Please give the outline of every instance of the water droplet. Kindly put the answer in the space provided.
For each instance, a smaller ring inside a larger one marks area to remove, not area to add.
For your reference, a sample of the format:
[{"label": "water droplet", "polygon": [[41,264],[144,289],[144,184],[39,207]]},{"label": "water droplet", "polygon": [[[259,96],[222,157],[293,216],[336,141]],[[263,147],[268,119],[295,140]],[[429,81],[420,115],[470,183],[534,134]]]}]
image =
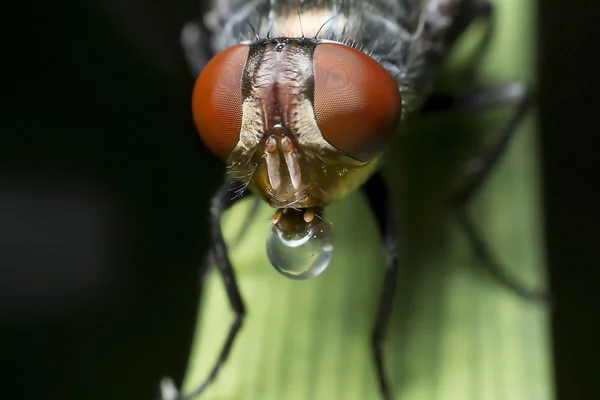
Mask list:
[{"label": "water droplet", "polygon": [[267,240],[267,254],[270,261],[277,271],[289,278],[299,280],[315,277],[322,273],[330,263],[333,252],[333,235],[330,223],[320,218],[316,218],[309,223],[295,221],[294,224],[274,224]]}]

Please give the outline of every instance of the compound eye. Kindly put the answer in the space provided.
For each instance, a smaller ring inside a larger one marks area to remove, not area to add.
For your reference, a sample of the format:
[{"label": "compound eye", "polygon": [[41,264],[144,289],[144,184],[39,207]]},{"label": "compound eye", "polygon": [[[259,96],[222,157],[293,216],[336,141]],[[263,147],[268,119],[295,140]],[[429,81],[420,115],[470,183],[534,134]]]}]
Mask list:
[{"label": "compound eye", "polygon": [[219,53],[209,61],[197,79],[192,96],[192,111],[195,124],[200,136],[208,148],[217,156],[225,160],[238,143],[242,119],[242,105],[243,101],[241,89],[241,80],[249,49],[247,45],[240,44],[228,48]]},{"label": "compound eye", "polygon": [[375,60],[357,49],[338,43],[322,43],[317,45],[314,54],[315,93],[314,98],[314,110],[317,123],[325,140],[338,149],[361,161],[369,161],[378,155],[384,148],[395,129],[401,115],[402,105],[398,86],[390,74]]}]

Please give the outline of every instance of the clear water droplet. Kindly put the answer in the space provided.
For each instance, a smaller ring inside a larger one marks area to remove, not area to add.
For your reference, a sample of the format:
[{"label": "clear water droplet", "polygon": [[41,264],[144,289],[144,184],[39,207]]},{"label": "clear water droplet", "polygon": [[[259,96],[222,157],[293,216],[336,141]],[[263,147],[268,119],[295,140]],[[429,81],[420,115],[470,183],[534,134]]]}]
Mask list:
[{"label": "clear water droplet", "polygon": [[308,279],[320,275],[327,267],[331,260],[333,252],[333,235],[330,223],[324,220],[316,218],[311,223],[298,223],[292,227],[279,224],[274,224],[267,240],[267,254],[271,263],[278,272],[289,278],[299,280]]}]

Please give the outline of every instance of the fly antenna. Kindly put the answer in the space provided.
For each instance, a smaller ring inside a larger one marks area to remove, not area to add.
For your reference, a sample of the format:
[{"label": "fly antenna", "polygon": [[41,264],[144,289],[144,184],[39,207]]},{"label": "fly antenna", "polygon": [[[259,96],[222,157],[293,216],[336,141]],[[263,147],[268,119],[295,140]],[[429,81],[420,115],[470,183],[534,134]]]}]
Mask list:
[{"label": "fly antenna", "polygon": [[299,9],[296,9],[300,25],[302,38],[306,37],[304,35],[304,34],[302,22],[300,11]]},{"label": "fly antenna", "polygon": [[325,21],[318,30],[314,36],[313,39],[317,39],[318,36],[321,31],[325,26],[328,23],[332,20],[338,16],[336,14]]},{"label": "fly antenna", "polygon": [[256,30],[253,25],[252,25],[248,19],[243,20],[248,24],[254,34],[254,36],[257,41],[261,39],[260,38]]}]

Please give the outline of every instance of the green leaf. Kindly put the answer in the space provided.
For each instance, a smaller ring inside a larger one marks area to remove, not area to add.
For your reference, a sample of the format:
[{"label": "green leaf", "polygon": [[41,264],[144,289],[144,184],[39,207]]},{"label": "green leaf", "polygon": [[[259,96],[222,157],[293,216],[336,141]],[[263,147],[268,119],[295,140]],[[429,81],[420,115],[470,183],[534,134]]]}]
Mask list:
[{"label": "green leaf", "polygon": [[[508,113],[507,108],[453,117],[441,116],[413,122],[411,131],[398,137],[383,169],[398,199],[406,230],[402,250],[402,263],[390,326],[384,345],[386,367],[394,398],[440,400],[553,399],[548,311],[540,305],[520,299],[485,272],[447,206],[449,193],[462,163],[495,136]],[[265,244],[273,211],[264,205],[254,217],[249,231],[230,252],[247,309],[247,319],[216,381],[204,392],[202,399],[345,399],[380,399],[370,349],[370,338],[383,271],[384,255],[373,218],[361,193],[354,194],[327,209],[326,216],[333,222],[335,238],[334,260],[323,276],[305,281],[292,281],[277,274],[266,259]],[[535,116],[533,111],[521,125],[506,154],[470,206],[470,212],[506,269],[532,287],[543,287],[545,281]],[[479,70],[481,83],[497,84],[518,80],[532,81],[533,65],[534,1],[495,0],[497,28],[489,51]],[[216,360],[233,317],[219,275],[212,269],[203,295],[194,347],[183,392],[187,392],[202,383]],[[223,225],[230,244],[248,215],[251,204],[246,200],[225,215]],[[480,31],[476,25],[448,68],[450,78]]]}]

